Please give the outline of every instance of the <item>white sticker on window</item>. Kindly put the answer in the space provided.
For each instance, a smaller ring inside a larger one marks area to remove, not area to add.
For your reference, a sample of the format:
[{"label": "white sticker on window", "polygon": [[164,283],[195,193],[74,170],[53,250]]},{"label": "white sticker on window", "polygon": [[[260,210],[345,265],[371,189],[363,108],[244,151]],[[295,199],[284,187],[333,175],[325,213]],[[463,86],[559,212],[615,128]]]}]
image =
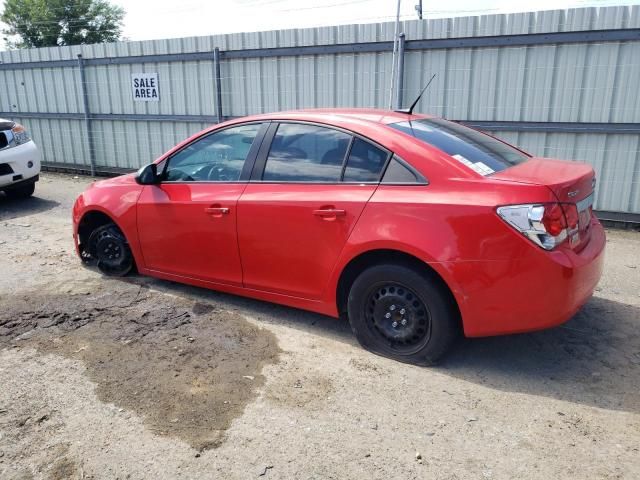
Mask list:
[{"label": "white sticker on window", "polygon": [[479,173],[483,175],[488,175],[495,172],[494,171],[494,170],[482,162],[478,162],[474,163],[472,168]]},{"label": "white sticker on window", "polygon": [[474,163],[469,160],[460,154],[456,154],[451,156],[476,172],[484,176],[494,173],[494,170],[482,162],[476,162]]},{"label": "white sticker on window", "polygon": [[459,154],[454,154],[456,155],[451,156],[465,165],[471,168],[472,168],[473,163],[467,159],[463,156]]}]

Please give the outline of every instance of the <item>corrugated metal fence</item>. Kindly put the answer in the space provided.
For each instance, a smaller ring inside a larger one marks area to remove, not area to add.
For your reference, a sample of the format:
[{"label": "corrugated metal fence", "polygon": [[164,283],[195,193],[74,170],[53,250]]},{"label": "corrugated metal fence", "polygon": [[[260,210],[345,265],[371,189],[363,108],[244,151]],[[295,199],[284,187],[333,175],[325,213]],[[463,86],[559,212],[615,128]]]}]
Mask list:
[{"label": "corrugated metal fence", "polygon": [[[27,124],[43,151],[45,163],[71,166],[96,164],[98,168],[136,168],[149,162],[183,138],[222,118],[287,109],[321,107],[388,107],[393,26],[392,22],[175,39],[0,52],[0,117],[8,117]],[[486,129],[536,155],[589,161],[600,176],[595,207],[602,210],[640,214],[640,6],[518,13],[403,22],[404,42],[403,103],[409,103],[434,72],[437,76],[417,109]],[[159,101],[137,102],[132,98],[132,75],[145,72],[158,74]]]}]

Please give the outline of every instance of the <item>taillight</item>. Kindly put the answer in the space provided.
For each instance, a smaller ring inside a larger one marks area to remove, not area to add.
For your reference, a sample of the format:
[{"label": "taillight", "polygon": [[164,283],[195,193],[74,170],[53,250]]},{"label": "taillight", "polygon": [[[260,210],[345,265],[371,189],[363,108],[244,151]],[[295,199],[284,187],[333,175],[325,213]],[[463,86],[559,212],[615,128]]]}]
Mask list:
[{"label": "taillight", "polygon": [[551,250],[559,245],[578,229],[578,212],[575,204],[545,203],[543,204],[529,204],[505,206],[497,208],[497,214],[510,225],[539,246],[547,250]]},{"label": "taillight", "polygon": [[548,204],[542,208],[544,208],[543,215],[541,221],[544,226],[547,233],[554,237],[560,236],[567,226],[565,216],[561,206],[558,204]]},{"label": "taillight", "polygon": [[568,228],[569,228],[570,232],[579,228],[579,214],[578,209],[576,204],[566,203],[561,205],[565,215]]}]

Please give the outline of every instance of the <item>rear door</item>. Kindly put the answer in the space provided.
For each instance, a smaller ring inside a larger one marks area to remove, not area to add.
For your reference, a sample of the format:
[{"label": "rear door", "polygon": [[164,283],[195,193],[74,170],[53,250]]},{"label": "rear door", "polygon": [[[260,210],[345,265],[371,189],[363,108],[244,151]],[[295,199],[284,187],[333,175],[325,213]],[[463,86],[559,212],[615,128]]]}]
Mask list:
[{"label": "rear door", "polygon": [[248,181],[259,146],[267,125],[254,123],[225,128],[199,138],[171,156],[166,163],[160,184],[145,186],[138,200],[137,208],[139,237],[146,267],[150,270],[219,283],[242,285],[242,271],[238,249],[236,223],[237,219],[237,202]]},{"label": "rear door", "polygon": [[250,182],[238,202],[238,238],[246,287],[311,299],[320,298],[339,255],[365,205],[377,187],[380,175],[390,155],[387,151],[367,141],[342,130],[306,123],[283,122],[272,124],[265,138]]}]

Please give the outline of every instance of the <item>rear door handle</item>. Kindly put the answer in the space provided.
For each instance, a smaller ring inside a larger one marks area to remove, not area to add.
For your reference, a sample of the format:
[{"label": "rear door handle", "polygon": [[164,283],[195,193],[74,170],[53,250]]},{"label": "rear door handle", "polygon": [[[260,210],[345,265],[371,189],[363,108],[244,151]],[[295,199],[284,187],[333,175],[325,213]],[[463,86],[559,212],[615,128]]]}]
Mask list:
[{"label": "rear door handle", "polygon": [[227,207],[208,207],[203,210],[207,213],[207,214],[216,216],[220,216],[229,213],[229,208]]},{"label": "rear door handle", "polygon": [[325,208],[313,210],[313,214],[320,217],[325,218],[343,216],[347,215],[345,209]]}]

